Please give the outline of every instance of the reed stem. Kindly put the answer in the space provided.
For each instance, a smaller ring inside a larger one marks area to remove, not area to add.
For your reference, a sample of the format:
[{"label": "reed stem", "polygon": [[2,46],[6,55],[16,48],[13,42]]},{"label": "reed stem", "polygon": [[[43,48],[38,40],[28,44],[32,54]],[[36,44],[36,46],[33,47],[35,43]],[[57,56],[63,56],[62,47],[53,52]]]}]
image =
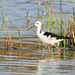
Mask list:
[{"label": "reed stem", "polygon": [[75,21],[75,0],[73,0],[73,13],[74,23]]},{"label": "reed stem", "polygon": [[27,8],[27,27],[30,27],[30,10],[29,12]]},{"label": "reed stem", "polygon": [[4,23],[5,21],[5,20],[3,8],[2,1],[0,0],[1,6],[2,13],[3,21]]},{"label": "reed stem", "polygon": [[44,8],[42,11],[42,27],[44,31]]},{"label": "reed stem", "polygon": [[58,30],[58,34],[60,31],[59,20],[59,13],[57,13],[57,22]]},{"label": "reed stem", "polygon": [[20,48],[22,48],[21,37],[20,29],[18,28],[19,39],[20,43]]},{"label": "reed stem", "polygon": [[60,11],[62,14],[62,0],[60,0]]},{"label": "reed stem", "polygon": [[30,11],[28,11],[28,15],[29,23],[29,28],[30,26]]},{"label": "reed stem", "polygon": [[7,14],[7,6],[5,4],[5,10],[6,22],[8,21]]},{"label": "reed stem", "polygon": [[52,18],[52,24],[55,23],[55,19],[54,15],[53,6],[51,2],[51,6]]},{"label": "reed stem", "polygon": [[6,47],[10,47],[9,40],[7,36],[7,40],[5,44]]},{"label": "reed stem", "polygon": [[41,0],[39,0],[39,4],[38,13],[38,19],[40,22],[40,8]]},{"label": "reed stem", "polygon": [[47,25],[49,28],[50,19],[49,15],[49,11],[48,0],[46,3],[46,8],[47,20]]},{"label": "reed stem", "polygon": [[9,35],[10,43],[11,47],[13,47],[11,36],[12,35],[8,34]]},{"label": "reed stem", "polygon": [[[61,14],[61,19],[60,30],[61,28],[60,35],[63,36],[64,36],[64,23],[62,15],[62,12]],[[61,45],[62,47],[64,43],[64,42],[62,40]]]}]

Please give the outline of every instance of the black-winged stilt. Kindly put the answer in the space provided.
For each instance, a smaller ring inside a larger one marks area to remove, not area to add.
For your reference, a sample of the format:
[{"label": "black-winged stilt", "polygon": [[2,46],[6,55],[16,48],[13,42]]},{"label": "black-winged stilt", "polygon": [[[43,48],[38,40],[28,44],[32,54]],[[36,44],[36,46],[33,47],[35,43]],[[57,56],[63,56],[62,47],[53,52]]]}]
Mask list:
[{"label": "black-winged stilt", "polygon": [[[40,21],[36,21],[38,22],[35,22],[35,26],[37,27],[37,35],[41,41],[48,44],[49,52],[50,55],[50,44],[55,46],[57,49],[57,51],[58,49],[61,54],[62,51],[54,44],[64,40],[65,39],[71,39],[71,37],[66,37],[60,36],[54,33],[48,32],[41,32],[42,23]],[[34,26],[33,25],[33,27],[34,27]],[[31,26],[31,28],[32,28],[32,27]]]}]

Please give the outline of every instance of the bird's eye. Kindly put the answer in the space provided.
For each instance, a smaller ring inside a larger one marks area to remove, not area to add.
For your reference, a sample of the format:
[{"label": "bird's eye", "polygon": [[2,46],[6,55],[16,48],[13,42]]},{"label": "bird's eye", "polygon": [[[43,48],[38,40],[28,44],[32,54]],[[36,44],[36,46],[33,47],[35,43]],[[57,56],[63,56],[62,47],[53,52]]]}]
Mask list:
[{"label": "bird's eye", "polygon": [[37,24],[38,24],[38,23],[37,22]]}]

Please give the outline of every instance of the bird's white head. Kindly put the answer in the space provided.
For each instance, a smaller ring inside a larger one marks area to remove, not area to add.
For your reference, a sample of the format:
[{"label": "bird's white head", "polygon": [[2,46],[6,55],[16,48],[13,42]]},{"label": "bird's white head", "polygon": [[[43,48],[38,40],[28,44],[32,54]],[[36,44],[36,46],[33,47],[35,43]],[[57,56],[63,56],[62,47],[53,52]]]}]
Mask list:
[{"label": "bird's white head", "polygon": [[40,21],[36,21],[38,22],[35,22],[35,26],[40,27],[41,27],[42,23]]},{"label": "bird's white head", "polygon": [[40,31],[42,23],[39,21],[38,21],[34,23],[36,24],[28,29],[29,30],[34,27],[37,26],[37,27]]}]

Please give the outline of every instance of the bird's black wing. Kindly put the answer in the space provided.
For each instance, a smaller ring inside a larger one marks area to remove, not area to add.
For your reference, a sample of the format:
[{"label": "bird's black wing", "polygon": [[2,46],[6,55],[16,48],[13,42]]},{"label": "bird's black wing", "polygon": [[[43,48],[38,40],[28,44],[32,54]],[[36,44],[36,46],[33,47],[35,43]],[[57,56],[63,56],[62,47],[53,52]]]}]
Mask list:
[{"label": "bird's black wing", "polygon": [[45,32],[44,35],[48,37],[48,36],[55,37],[57,39],[73,39],[70,37],[66,37],[58,35],[54,33],[49,32]]}]

